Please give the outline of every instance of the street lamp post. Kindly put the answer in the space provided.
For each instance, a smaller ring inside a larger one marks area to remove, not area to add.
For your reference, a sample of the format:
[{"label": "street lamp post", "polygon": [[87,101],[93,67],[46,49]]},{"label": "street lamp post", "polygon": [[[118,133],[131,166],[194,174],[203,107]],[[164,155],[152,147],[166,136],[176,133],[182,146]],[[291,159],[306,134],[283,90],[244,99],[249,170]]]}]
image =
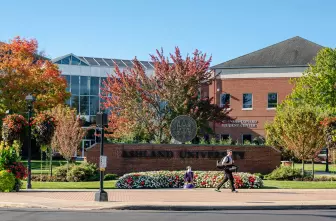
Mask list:
[{"label": "street lamp post", "polygon": [[27,189],[31,189],[32,188],[31,183],[31,120],[33,108],[34,97],[30,94],[26,96],[25,100],[27,101],[28,107],[28,170],[27,185]]},{"label": "street lamp post", "polygon": [[100,112],[98,114],[97,112],[96,118],[97,128],[101,130],[100,149],[100,166],[99,164],[100,170],[100,187],[99,191],[95,194],[95,201],[100,201],[100,202],[104,201],[108,201],[108,195],[106,191],[105,193],[103,186],[104,176],[104,172],[106,168],[107,161],[107,157],[105,156],[104,155],[104,127],[106,127],[108,125],[107,114]]},{"label": "street lamp post", "polygon": [[329,150],[327,146],[326,151],[326,165],[325,172],[329,172]]}]

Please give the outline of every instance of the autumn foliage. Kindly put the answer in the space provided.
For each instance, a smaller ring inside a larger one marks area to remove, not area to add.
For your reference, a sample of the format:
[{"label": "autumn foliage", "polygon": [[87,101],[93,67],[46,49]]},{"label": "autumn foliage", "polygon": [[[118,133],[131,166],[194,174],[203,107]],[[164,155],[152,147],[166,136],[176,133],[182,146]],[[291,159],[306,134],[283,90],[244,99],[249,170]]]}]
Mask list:
[{"label": "autumn foliage", "polygon": [[[146,73],[145,69],[137,59],[133,60],[134,66],[132,69],[121,70],[118,66],[115,69],[115,74],[109,76],[102,89],[105,98],[104,107],[113,109],[110,115],[109,131],[112,137],[117,138],[132,137],[137,139],[154,140],[161,143],[170,141],[169,127],[172,120],[179,115],[188,115],[194,118],[198,122],[199,130],[210,132],[209,121],[221,122],[226,119],[226,113],[225,109],[212,104],[210,98],[199,98],[198,93],[202,85],[211,83],[212,72],[208,71],[211,62],[211,58],[207,59],[206,55],[196,50],[192,56],[187,56],[183,59],[179,49],[176,48],[175,53],[170,55],[170,59],[165,57],[163,51],[157,51],[157,55],[151,56],[154,68],[154,73]],[[106,98],[107,94],[112,94],[112,96]]]},{"label": "autumn foliage", "polygon": [[328,148],[332,149],[336,149],[336,117],[327,117],[322,120],[321,123],[324,127],[326,131],[326,144]]},{"label": "autumn foliage", "polygon": [[49,111],[49,114],[55,118],[57,124],[52,140],[52,147],[56,150],[68,161],[73,157],[77,150],[86,132],[82,127],[80,119],[76,115],[76,111],[67,107],[63,105],[58,105]]},{"label": "autumn foliage", "polygon": [[20,141],[21,136],[24,131],[26,126],[28,126],[28,123],[26,119],[21,115],[15,114],[11,114],[13,115],[8,115],[3,119],[2,132],[2,137],[4,141],[11,145],[15,140]]},{"label": "autumn foliage", "polygon": [[34,108],[39,111],[48,109],[65,102],[69,95],[66,91],[66,83],[65,79],[61,77],[58,67],[50,61],[37,54],[38,44],[35,39],[29,40],[18,37],[16,37],[7,44],[0,44],[0,89],[1,87],[0,100],[1,105],[0,114],[3,113],[8,109],[15,113],[20,113],[26,111],[26,104],[25,99],[26,95],[31,94],[35,96],[36,100],[34,104]]}]

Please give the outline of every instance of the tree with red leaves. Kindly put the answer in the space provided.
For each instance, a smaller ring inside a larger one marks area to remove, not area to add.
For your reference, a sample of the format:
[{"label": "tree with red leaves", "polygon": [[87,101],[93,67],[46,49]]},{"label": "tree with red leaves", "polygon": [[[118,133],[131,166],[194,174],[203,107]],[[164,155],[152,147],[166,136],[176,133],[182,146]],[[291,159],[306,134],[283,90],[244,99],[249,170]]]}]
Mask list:
[{"label": "tree with red leaves", "polygon": [[202,85],[211,83],[212,79],[212,74],[209,69],[211,58],[207,59],[206,55],[196,50],[192,56],[187,55],[184,60],[181,55],[180,51],[177,47],[174,54],[170,54],[171,62],[164,55],[163,51],[157,51],[157,55],[152,55],[151,57],[154,67],[154,74],[150,76],[146,75],[145,71],[141,64],[134,58],[134,68],[121,71],[117,66],[115,70],[115,75],[110,75],[104,84],[103,91],[103,95],[112,94],[112,97],[105,98],[104,108],[111,108],[110,122],[109,129],[113,138],[123,138],[128,136],[145,138],[147,140],[154,140],[160,143],[169,142],[171,138],[169,131],[170,122],[177,116],[182,115],[188,115],[194,118],[199,126],[198,130],[200,134],[202,130],[207,133],[213,132],[209,126],[209,122],[221,122],[227,118],[227,113],[225,109],[211,103],[211,99],[198,97],[198,93]]},{"label": "tree with red leaves", "polygon": [[61,77],[61,73],[56,65],[50,61],[37,54],[38,44],[35,39],[29,40],[18,37],[16,37],[7,44],[6,43],[0,44],[0,98],[1,107],[0,108],[0,114],[2,114],[9,109],[15,113],[19,113],[23,112],[27,109],[25,99],[26,95],[31,94],[36,98],[34,105],[35,110],[39,111],[48,109],[65,102],[69,98],[70,94],[66,92],[67,83],[65,79]]}]

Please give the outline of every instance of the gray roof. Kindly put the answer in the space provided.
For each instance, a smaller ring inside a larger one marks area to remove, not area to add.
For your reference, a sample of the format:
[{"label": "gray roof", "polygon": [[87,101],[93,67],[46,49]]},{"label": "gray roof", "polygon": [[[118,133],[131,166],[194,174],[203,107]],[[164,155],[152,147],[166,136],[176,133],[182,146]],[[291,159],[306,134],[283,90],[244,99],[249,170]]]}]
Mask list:
[{"label": "gray roof", "polygon": [[[99,58],[95,57],[77,56],[71,53],[57,58],[53,59],[53,63],[62,64],[61,60],[66,59],[67,64],[69,63],[67,62],[76,58],[80,60],[73,64],[71,61],[70,65],[83,65],[89,66],[108,67],[114,67],[116,63],[120,68],[128,67],[132,68],[133,66],[133,60],[116,59],[112,58]],[[153,62],[145,61],[140,61],[140,62],[145,69],[154,69],[154,65]],[[70,60],[67,59],[70,57]]]},{"label": "gray roof", "polygon": [[[114,63],[118,65],[120,67],[133,67],[133,61],[131,60],[118,59],[110,58],[103,58],[89,57],[77,56],[81,59],[88,62],[87,63],[91,66],[114,66]],[[153,63],[152,62],[144,61],[140,61],[141,64],[147,68],[145,69],[153,69],[154,67]]]},{"label": "gray roof", "polygon": [[222,63],[211,67],[211,69],[219,69],[242,68],[272,67],[306,66],[314,63],[314,58],[317,54],[319,50],[324,47],[301,37],[297,36],[278,43],[242,56]]}]

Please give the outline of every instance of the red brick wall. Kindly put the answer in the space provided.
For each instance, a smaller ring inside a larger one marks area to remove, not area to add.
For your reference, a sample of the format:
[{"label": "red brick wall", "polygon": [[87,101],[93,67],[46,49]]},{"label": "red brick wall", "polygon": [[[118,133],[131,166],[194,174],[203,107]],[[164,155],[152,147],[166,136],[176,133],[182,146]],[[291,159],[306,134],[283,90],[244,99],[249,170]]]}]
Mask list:
[{"label": "red brick wall", "polygon": [[[220,160],[221,156],[208,157],[204,158],[200,154],[196,158],[196,152],[209,152],[213,153],[217,151],[225,153],[227,149],[232,149],[234,154],[238,152],[244,152],[244,159],[236,159],[235,164],[239,166],[241,172],[262,173],[268,173],[280,165],[281,155],[279,151],[271,147],[263,146],[232,146],[190,145],[173,145],[132,144],[106,144],[104,147],[104,153],[107,157],[107,166],[106,173],[114,173],[120,175],[131,172],[136,172],[158,170],[184,170],[189,165],[195,170],[217,170],[216,165],[216,160]],[[123,151],[142,151],[140,150],[155,151],[172,151],[174,155],[172,158],[156,157],[157,158],[145,157],[128,158],[122,156]],[[99,160],[100,152],[99,145],[97,145],[86,152],[87,161],[99,164]],[[193,158],[181,158],[180,154],[184,155],[184,151],[193,152]]]},{"label": "red brick wall", "polygon": [[[216,126],[215,130],[217,134],[230,134],[233,139],[241,141],[242,134],[251,134],[255,137],[260,135],[265,136],[264,125],[267,121],[272,121],[275,115],[275,110],[267,110],[268,93],[275,92],[278,94],[278,103],[284,100],[286,96],[290,94],[293,88],[293,85],[289,83],[290,78],[252,78],[246,79],[240,78],[242,79],[227,79],[217,80],[216,85],[212,84],[207,88],[210,97],[214,97],[214,85],[216,88],[216,95],[214,100],[219,106],[220,102],[220,93],[229,93],[231,97],[230,105],[231,109],[230,116],[236,120],[257,120],[258,124],[257,128],[225,128],[220,125]],[[252,93],[253,97],[253,110],[242,110],[242,99],[243,93]]]}]

